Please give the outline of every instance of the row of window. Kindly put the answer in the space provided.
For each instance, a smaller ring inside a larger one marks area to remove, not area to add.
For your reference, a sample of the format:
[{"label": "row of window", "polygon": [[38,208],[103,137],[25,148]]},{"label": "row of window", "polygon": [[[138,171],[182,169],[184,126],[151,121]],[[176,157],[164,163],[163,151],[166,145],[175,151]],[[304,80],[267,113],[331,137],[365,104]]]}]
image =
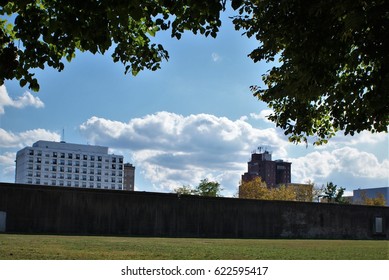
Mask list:
[{"label": "row of window", "polygon": [[[88,168],[71,167],[59,166],[54,165],[54,166],[42,166],[38,164],[38,165],[29,164],[27,168],[29,171],[35,170],[39,171],[43,170],[47,172],[65,172],[72,173],[97,174],[101,175],[103,171],[100,169],[94,169],[94,167]],[[122,168],[121,169],[119,165],[119,169],[113,168],[110,170],[112,176],[122,176],[123,172]],[[109,172],[107,170],[104,172],[107,176]],[[108,169],[110,168],[105,168]]]},{"label": "row of window", "polygon": [[40,179],[36,179],[34,182],[32,179],[28,179],[28,184],[47,185],[57,186],[78,187],[87,188],[108,189],[112,189],[121,190],[123,189],[122,185],[118,184],[106,184],[102,185],[101,183],[85,182],[78,182],[66,181],[58,180],[60,181],[55,180],[47,181],[41,181]]},{"label": "row of window", "polygon": [[[90,155],[84,154],[76,153],[54,152],[45,152],[45,157],[61,158],[66,159],[64,158],[71,159],[76,159],[81,160],[79,159],[95,161],[96,160],[100,162],[103,161],[103,156]],[[34,155],[41,157],[42,155],[42,151],[36,151],[32,149],[29,150],[29,155],[33,156]],[[122,163],[123,163],[123,157],[110,157],[111,161],[112,162],[117,163],[115,162]],[[109,158],[105,158],[105,162],[109,162]]]},{"label": "row of window", "polygon": [[[61,160],[54,159],[50,160],[45,160],[43,164],[61,165],[75,166],[92,167],[102,168],[102,163],[99,163],[95,164],[95,162],[91,162],[83,161],[84,162],[68,160],[67,163],[65,160],[59,159]],[[104,165],[105,169],[110,169],[108,168],[117,169],[123,169],[123,164],[119,164],[114,163],[110,164],[106,164]],[[41,158],[36,158],[34,162],[34,158],[30,157],[28,160],[28,163],[33,163],[42,164],[42,162]]]},{"label": "row of window", "polygon": [[81,176],[77,174],[72,176],[71,174],[65,174],[67,175],[61,174],[43,174],[43,175],[39,172],[34,173],[36,174],[29,173],[28,172],[27,177],[46,178],[46,179],[50,178],[55,179],[59,178],[60,179],[74,180],[91,181],[95,181],[99,182],[103,181],[105,182],[120,183],[124,182],[122,177],[112,177],[108,178],[106,177],[102,178],[101,176],[93,176],[81,175]]}]

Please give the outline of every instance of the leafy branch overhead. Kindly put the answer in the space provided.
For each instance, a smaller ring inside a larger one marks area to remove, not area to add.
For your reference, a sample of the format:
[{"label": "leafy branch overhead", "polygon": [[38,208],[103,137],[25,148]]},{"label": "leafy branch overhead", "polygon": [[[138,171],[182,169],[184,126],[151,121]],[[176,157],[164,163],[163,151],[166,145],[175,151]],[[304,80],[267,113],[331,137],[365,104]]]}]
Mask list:
[{"label": "leafy branch overhead", "polygon": [[[364,1],[360,0],[348,1],[323,0],[313,1],[290,0],[286,1],[270,0],[232,0],[228,2],[237,13],[232,19],[236,30],[241,30],[245,36],[258,40],[258,47],[249,54],[254,62],[265,60],[274,64],[273,68],[262,76],[266,87],[252,86],[252,92],[260,100],[265,102],[274,112],[268,117],[287,134],[292,142],[307,142],[311,136],[316,137],[315,144],[326,143],[339,129],[350,135],[366,130],[373,132],[387,132],[389,121],[389,0]],[[6,1],[0,0],[0,86],[7,80],[16,79],[22,85],[38,91],[40,86],[32,71],[38,68],[43,69],[48,66],[61,71],[64,67],[63,59],[70,61],[75,57],[77,50],[103,54],[113,49],[112,60],[123,64],[126,71],[134,75],[145,69],[158,70],[162,62],[170,57],[162,45],[154,42],[157,31],[170,31],[172,37],[179,39],[186,30],[215,38],[221,25],[221,13],[225,10],[226,0],[133,0],[129,1],[111,0],[62,1],[56,0],[32,0]]]},{"label": "leafy branch overhead", "polygon": [[163,59],[168,59],[168,53],[161,44],[152,43],[151,38],[160,30],[171,30],[171,36],[179,39],[184,30],[188,30],[215,37],[220,25],[220,11],[224,10],[223,1],[167,0],[139,0],[125,1],[115,0],[93,1],[76,1],[42,0],[26,1],[1,1],[0,12],[0,42],[1,46],[0,55],[0,86],[8,79],[19,79],[21,87],[27,85],[35,91],[39,91],[39,84],[31,70],[38,68],[43,69],[47,66],[54,68],[60,71],[64,69],[63,57],[70,61],[75,57],[77,50],[103,54],[113,46],[112,58],[114,62],[122,62],[125,66],[125,73],[130,72],[134,75],[143,69],[158,70]]}]

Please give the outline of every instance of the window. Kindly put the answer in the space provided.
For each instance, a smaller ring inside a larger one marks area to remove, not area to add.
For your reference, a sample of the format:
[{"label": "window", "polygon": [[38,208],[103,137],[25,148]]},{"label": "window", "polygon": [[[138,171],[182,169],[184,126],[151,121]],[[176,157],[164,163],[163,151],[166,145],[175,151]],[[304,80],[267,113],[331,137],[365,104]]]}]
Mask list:
[{"label": "window", "polygon": [[65,153],[62,153],[61,151],[60,156],[61,158],[65,158]]},{"label": "window", "polygon": [[93,155],[91,155],[90,158],[91,161],[94,161],[95,160],[95,156]]},{"label": "window", "polygon": [[112,162],[116,163],[114,162],[116,162],[116,158],[114,156],[112,159]]},{"label": "window", "polygon": [[94,176],[90,176],[90,181],[94,181]]},{"label": "window", "polygon": [[75,155],[76,159],[80,159],[80,154],[77,154]]},{"label": "window", "polygon": [[52,155],[53,157],[57,157],[57,152],[53,152]]},{"label": "window", "polygon": [[75,169],[75,173],[79,173],[79,168],[76,167]]},{"label": "window", "polygon": [[71,159],[73,158],[73,154],[72,153],[68,153],[68,158]]},{"label": "window", "polygon": [[60,165],[65,165],[65,160],[61,159],[60,161]]},{"label": "window", "polygon": [[75,175],[75,180],[79,180],[79,175]]},{"label": "window", "polygon": [[87,180],[87,176],[85,175],[83,175],[82,178],[83,181],[86,181]]},{"label": "window", "polygon": [[34,155],[34,150],[29,150],[29,155]]},{"label": "window", "polygon": [[68,163],[66,163],[70,166],[74,165],[73,164],[72,160],[68,160]]},{"label": "window", "polygon": [[68,167],[67,170],[67,172],[71,173],[72,172],[72,168],[70,167]]},{"label": "window", "polygon": [[102,156],[98,156],[98,161],[102,161]]},{"label": "window", "polygon": [[71,187],[71,181],[67,181],[67,186],[70,187]]},{"label": "window", "polygon": [[72,178],[71,174],[68,174],[67,177],[68,180],[71,180]]},{"label": "window", "polygon": [[87,160],[87,155],[83,155],[83,160]]},{"label": "window", "polygon": [[60,170],[59,168],[60,172],[64,172],[65,170],[63,166],[60,166]]},{"label": "window", "polygon": [[56,166],[52,166],[52,171],[56,172],[57,171],[57,167]]},{"label": "window", "polygon": [[52,162],[52,164],[57,164],[57,159],[53,159]]}]

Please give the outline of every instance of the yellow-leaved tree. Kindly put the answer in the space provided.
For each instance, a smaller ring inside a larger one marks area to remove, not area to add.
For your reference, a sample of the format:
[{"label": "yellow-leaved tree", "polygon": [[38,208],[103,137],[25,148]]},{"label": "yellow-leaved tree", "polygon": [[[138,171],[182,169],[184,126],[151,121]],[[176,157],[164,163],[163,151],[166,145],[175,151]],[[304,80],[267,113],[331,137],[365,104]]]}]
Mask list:
[{"label": "yellow-leaved tree", "polygon": [[253,199],[270,200],[282,200],[295,201],[297,197],[294,188],[290,188],[283,185],[279,187],[275,188],[268,188],[265,182],[259,177],[257,177],[252,180],[247,182],[241,182],[239,189],[239,198]]}]

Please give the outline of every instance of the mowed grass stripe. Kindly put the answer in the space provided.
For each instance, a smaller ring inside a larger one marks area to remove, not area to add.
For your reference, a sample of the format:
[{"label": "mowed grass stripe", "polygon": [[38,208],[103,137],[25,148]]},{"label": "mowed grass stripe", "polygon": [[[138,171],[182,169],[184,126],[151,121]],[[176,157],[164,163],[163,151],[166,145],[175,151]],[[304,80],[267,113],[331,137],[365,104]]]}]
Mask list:
[{"label": "mowed grass stripe", "polygon": [[257,259],[288,260],[372,260],[376,259],[389,260],[389,241],[383,240],[299,240],[249,239],[209,239],[187,238],[150,238],[128,237],[82,236],[34,235],[0,234],[0,259],[5,260],[31,259],[38,260],[72,259],[77,260],[170,260],[178,259],[183,260],[223,260],[248,259],[253,260]]}]

